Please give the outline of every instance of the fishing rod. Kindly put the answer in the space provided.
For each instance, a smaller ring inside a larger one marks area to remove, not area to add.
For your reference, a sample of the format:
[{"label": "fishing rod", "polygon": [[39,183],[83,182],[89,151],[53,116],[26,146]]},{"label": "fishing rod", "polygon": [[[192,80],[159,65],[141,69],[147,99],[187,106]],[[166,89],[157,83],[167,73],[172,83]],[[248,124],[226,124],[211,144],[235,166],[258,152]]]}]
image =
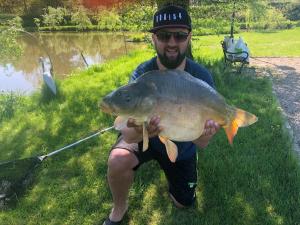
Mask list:
[{"label": "fishing rod", "polygon": [[111,130],[115,127],[113,126],[106,128],[99,131],[91,135],[77,141],[73,143],[56,150],[45,155],[39,156],[37,157],[42,161],[48,157],[52,156],[53,155],[57,154],[62,151],[77,145],[80,144],[80,143],[92,138],[106,132],[107,131]]}]

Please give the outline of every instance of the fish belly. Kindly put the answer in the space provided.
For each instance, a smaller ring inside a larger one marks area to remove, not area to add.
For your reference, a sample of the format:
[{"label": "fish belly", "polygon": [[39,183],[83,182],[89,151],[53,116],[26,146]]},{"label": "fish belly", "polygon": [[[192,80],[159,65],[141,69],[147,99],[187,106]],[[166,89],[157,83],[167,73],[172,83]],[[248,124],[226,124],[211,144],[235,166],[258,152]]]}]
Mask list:
[{"label": "fish belly", "polygon": [[186,104],[180,104],[164,103],[157,107],[154,114],[160,116],[160,125],[163,129],[159,135],[167,137],[172,140],[177,141],[191,141],[197,139],[203,133],[204,125],[206,120],[198,106]]}]

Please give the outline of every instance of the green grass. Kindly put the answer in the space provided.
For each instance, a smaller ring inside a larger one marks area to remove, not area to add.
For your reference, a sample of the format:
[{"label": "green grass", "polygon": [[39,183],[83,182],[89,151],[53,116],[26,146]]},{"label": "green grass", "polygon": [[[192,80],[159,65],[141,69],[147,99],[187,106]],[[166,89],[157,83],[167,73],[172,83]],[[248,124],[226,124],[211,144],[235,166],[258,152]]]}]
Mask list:
[{"label": "green grass", "polygon": [[[270,32],[246,32],[235,34],[235,38],[242,37],[247,44],[250,50],[250,56],[255,57],[274,57],[278,56],[293,57],[300,57],[300,26],[294,29]],[[220,47],[220,43],[224,38],[224,36],[210,35],[208,36],[197,36],[193,37],[193,41],[199,48],[194,49],[194,52],[199,51],[204,53],[210,57],[219,58],[224,56]]]},{"label": "green grass", "polygon": [[[210,46],[215,41],[210,37],[203,37],[200,42],[194,41],[194,57],[205,64],[213,73],[218,91],[223,94],[230,103],[256,114],[259,119],[257,123],[247,128],[240,129],[231,148],[226,139],[224,131],[220,131],[206,149],[198,152],[198,169],[197,206],[182,210],[174,208],[167,194],[167,182],[157,163],[153,162],[143,166],[138,170],[135,182],[130,192],[130,206],[126,222],[132,225],[161,225],[204,224],[211,225],[220,224],[225,225],[240,224],[251,225],[255,224],[268,225],[297,225],[300,220],[300,172],[298,162],[292,151],[290,138],[284,129],[282,117],[276,100],[272,93],[271,82],[265,78],[258,78],[244,74],[238,75],[223,70],[222,62],[216,57],[211,57],[212,51],[203,50],[204,46]],[[12,113],[0,120],[0,143],[1,161],[39,155],[51,151],[88,135],[93,130],[110,126],[114,119],[98,111],[97,104],[100,98],[120,85],[126,83],[131,72],[138,64],[154,55],[153,50],[136,52],[101,66],[97,66],[82,72],[72,74],[69,79],[59,82],[60,93],[57,99],[46,98],[38,93],[31,97],[24,97],[23,101],[18,98],[19,106],[15,106]],[[34,183],[19,200],[16,207],[0,212],[0,225],[71,224],[94,224],[102,221],[109,214],[112,202],[106,178],[107,160],[110,148],[117,134],[112,132],[84,143],[71,150],[63,152],[47,160],[36,170]]]}]

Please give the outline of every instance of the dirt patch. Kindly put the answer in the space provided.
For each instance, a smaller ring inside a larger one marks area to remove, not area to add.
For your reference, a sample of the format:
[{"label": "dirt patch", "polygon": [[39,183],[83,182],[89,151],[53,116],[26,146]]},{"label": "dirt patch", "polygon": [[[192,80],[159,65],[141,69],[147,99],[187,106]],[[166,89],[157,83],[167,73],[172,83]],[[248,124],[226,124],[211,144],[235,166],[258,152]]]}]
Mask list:
[{"label": "dirt patch", "polygon": [[295,150],[300,157],[300,57],[290,58],[281,57],[279,58],[267,58],[254,58],[250,60],[250,66],[254,66],[259,68],[258,73],[264,76],[271,76],[273,83],[273,89],[277,97],[282,108],[283,112],[286,117],[288,122],[287,126],[290,130],[290,132],[293,138]]}]

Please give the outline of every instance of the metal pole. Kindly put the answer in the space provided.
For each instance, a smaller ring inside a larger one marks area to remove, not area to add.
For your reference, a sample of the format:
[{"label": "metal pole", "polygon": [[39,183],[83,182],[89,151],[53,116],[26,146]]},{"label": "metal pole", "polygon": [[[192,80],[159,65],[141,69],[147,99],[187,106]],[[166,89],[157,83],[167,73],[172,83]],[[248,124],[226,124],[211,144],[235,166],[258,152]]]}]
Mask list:
[{"label": "metal pole", "polygon": [[231,38],[235,37],[233,36],[234,30],[234,26],[235,12],[235,2],[234,0],[233,10],[231,23],[231,27],[230,38]]},{"label": "metal pole", "polygon": [[45,155],[41,156],[39,156],[39,159],[42,161],[46,158],[56,154],[64,150],[72,147],[77,145],[82,142],[87,140],[98,135],[110,130],[114,128],[114,126],[110,127],[109,127],[99,131],[89,136],[79,140],[73,143],[56,150]]}]

